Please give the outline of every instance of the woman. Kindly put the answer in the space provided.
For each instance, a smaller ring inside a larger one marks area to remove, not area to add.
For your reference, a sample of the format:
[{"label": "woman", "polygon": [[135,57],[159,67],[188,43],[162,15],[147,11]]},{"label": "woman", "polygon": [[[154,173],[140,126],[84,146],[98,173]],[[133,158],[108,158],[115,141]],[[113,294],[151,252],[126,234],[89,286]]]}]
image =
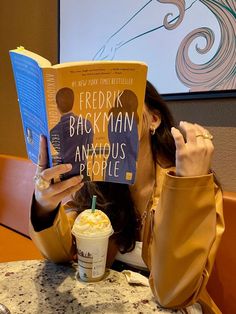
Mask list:
[{"label": "woman", "polygon": [[[180,123],[183,134],[173,126],[172,118],[166,106],[153,86],[147,82],[143,120],[143,125],[140,140],[136,179],[135,184],[129,187],[125,185],[107,183],[82,183],[82,177],[78,176],[52,185],[51,180],[59,175],[71,170],[71,165],[59,165],[50,169],[46,168],[47,163],[46,144],[45,139],[41,138],[39,164],[37,171],[37,178],[31,216],[30,235],[45,257],[55,262],[65,262],[73,259],[75,252],[75,247],[71,233],[73,222],[79,212],[90,205],[87,200],[91,200],[91,195],[96,193],[98,197],[98,206],[109,214],[115,232],[110,241],[107,260],[108,266],[112,265],[118,252],[126,253],[133,250],[137,240],[142,242],[142,257],[150,272],[149,282],[154,295],[158,303],[164,307],[171,308],[184,308],[196,302],[200,302],[204,313],[221,313],[210,298],[205,289],[213,264],[215,256],[224,227],[222,211],[222,195],[220,190],[214,182],[214,177],[210,170],[213,151],[212,137],[202,126],[185,122]],[[71,194],[75,195],[72,201],[63,207],[59,203]]]}]

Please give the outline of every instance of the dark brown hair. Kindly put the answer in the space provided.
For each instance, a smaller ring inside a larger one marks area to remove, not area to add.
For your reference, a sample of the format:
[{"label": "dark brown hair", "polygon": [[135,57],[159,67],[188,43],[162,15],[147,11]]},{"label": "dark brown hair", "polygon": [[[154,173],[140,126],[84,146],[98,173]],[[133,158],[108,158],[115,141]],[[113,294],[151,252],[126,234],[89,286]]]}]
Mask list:
[{"label": "dark brown hair", "polygon": [[74,93],[72,89],[67,87],[65,87],[60,89],[59,89],[56,94],[56,100],[57,106],[60,112],[62,113],[66,113],[72,110],[74,101]]},{"label": "dark brown hair", "polygon": [[174,119],[171,113],[166,104],[153,85],[148,81],[147,81],[145,97],[145,102],[150,111],[160,116],[161,122],[159,126],[156,130],[155,135],[151,137],[151,144],[153,155],[153,159],[161,165],[163,160],[166,166],[175,166],[175,143],[173,137],[171,133],[171,127],[175,125]]},{"label": "dark brown hair", "polygon": [[[75,205],[78,209],[79,212],[87,208],[91,208],[91,203],[92,195],[97,195],[97,208],[105,212],[110,218],[114,231],[115,231],[113,236],[121,253],[125,253],[133,250],[138,234],[140,217],[136,210],[130,193],[129,186],[124,184],[101,182],[86,182],[83,188],[75,194],[74,199]],[[175,147],[173,138],[171,134],[170,130],[174,123],[172,116],[167,106],[151,83],[147,81],[145,98],[145,102],[149,109],[151,111],[159,115],[162,122],[151,139],[151,143],[154,162],[157,162],[161,163],[161,159],[167,161],[169,165],[174,165],[175,161]]]},{"label": "dark brown hair", "polygon": [[[122,113],[123,115],[127,112],[130,117],[134,112],[134,117],[137,123],[139,123],[139,118],[137,113],[138,105],[138,99],[136,94],[131,90],[125,89],[127,90],[124,90],[120,96],[119,96],[122,107],[114,106],[109,112],[109,114],[112,113],[115,115],[113,116],[117,118],[118,114]],[[117,102],[116,100],[115,103]]]}]

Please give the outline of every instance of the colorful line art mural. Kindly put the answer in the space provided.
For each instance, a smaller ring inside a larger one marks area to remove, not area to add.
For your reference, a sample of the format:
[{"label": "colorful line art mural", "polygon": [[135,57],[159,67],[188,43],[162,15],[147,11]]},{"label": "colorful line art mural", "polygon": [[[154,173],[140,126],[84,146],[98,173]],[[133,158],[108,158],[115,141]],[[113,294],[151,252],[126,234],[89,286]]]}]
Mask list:
[{"label": "colorful line art mural", "polygon": [[61,61],[90,60],[140,60],[146,62],[149,66],[148,78],[154,83],[162,94],[231,90],[236,90],[236,0],[174,0],[170,1],[164,0],[112,0],[108,1],[104,0],[94,1],[71,0],[69,6],[67,0],[61,0],[61,29],[60,34],[61,47],[60,51]]}]

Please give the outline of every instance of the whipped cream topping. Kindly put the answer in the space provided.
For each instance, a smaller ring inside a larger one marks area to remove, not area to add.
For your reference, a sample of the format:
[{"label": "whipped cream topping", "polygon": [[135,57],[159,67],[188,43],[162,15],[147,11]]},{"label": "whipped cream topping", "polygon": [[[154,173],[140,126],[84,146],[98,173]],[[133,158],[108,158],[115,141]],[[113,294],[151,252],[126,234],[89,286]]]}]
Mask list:
[{"label": "whipped cream topping", "polygon": [[83,211],[83,212],[79,214],[74,223],[72,230],[73,235],[78,236],[80,235],[83,236],[112,235],[113,231],[110,221],[108,217],[105,213],[101,211],[96,209],[93,213],[91,209],[88,209]]}]

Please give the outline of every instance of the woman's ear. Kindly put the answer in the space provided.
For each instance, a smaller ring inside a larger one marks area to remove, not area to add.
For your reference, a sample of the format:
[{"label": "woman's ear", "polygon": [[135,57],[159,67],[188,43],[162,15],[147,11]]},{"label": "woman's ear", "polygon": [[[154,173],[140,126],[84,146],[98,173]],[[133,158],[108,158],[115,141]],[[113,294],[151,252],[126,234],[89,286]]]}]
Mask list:
[{"label": "woman's ear", "polygon": [[161,118],[160,115],[152,113],[152,119],[150,127],[151,128],[156,130],[159,126],[161,122]]}]

